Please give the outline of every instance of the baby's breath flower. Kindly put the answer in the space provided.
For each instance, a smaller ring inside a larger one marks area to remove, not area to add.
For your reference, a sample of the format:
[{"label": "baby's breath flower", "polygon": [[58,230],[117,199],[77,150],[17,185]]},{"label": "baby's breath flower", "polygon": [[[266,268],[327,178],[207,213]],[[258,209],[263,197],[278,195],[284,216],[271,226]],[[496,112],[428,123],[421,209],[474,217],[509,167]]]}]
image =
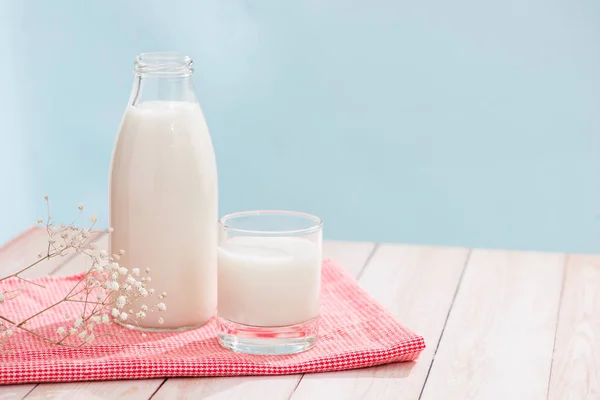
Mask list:
[{"label": "baby's breath flower", "polygon": [[83,324],[83,319],[80,317],[78,318],[74,321],[74,326],[77,328],[81,327]]},{"label": "baby's breath flower", "polygon": [[123,276],[127,274],[128,271],[127,268],[121,267],[118,268],[118,273]]},{"label": "baby's breath flower", "polygon": [[42,218],[38,218],[37,221],[38,224],[40,224],[44,221],[43,220]]},{"label": "baby's breath flower", "polygon": [[103,324],[108,324],[110,321],[108,314],[102,314],[101,319],[101,320]]},{"label": "baby's breath flower", "polygon": [[[97,315],[95,315],[90,318],[92,322],[96,323],[97,324],[101,323],[101,316]],[[93,327],[93,326],[91,323],[89,328],[92,329]]]},{"label": "baby's breath flower", "polygon": [[96,299],[100,301],[105,297],[104,293],[100,291],[96,293]]},{"label": "baby's breath flower", "polygon": [[96,215],[92,215],[91,217],[90,215],[90,220],[94,225],[97,221],[97,217]]},{"label": "baby's breath flower", "polygon": [[124,321],[127,320],[128,316],[129,315],[125,312],[122,312],[119,317],[120,319],[120,320]]},{"label": "baby's breath flower", "polygon": [[108,256],[108,252],[105,250],[100,250],[99,254],[100,258],[107,258]]},{"label": "baby's breath flower", "polygon": [[132,275],[137,276],[141,275],[140,274],[140,272],[139,268],[133,268],[132,271]]},{"label": "baby's breath flower", "polygon": [[85,207],[81,204],[80,205],[79,203],[78,208],[81,212],[84,208]]},{"label": "baby's breath flower", "polygon": [[116,307],[120,309],[124,307],[126,303],[126,297],[122,295],[118,297],[116,303]]},{"label": "baby's breath flower", "polygon": [[139,294],[143,297],[147,297],[148,296],[148,292],[145,288],[141,287],[138,290]]},{"label": "baby's breath flower", "polygon": [[110,278],[114,281],[116,281],[118,278],[118,273],[116,272],[112,272]]},{"label": "baby's breath flower", "polygon": [[114,262],[110,262],[112,263],[107,264],[106,268],[108,271],[112,271],[117,269],[119,268],[119,264]]},{"label": "baby's breath flower", "polygon": [[119,261],[121,258],[121,256],[117,254],[113,254],[112,257],[113,260]]},{"label": "baby's breath flower", "polygon": [[146,268],[145,271],[147,274],[150,273],[151,269],[150,271],[150,268]]},{"label": "baby's breath flower", "polygon": [[167,297],[167,292],[162,292],[162,296],[165,297]]},{"label": "baby's breath flower", "polygon": [[150,288],[149,290],[148,288],[148,292],[150,295],[154,294],[155,290],[154,288]]},{"label": "baby's breath flower", "polygon": [[63,327],[59,327],[56,332],[58,335],[62,335],[61,336],[66,334],[66,329]]},{"label": "baby's breath flower", "polygon": [[136,283],[136,281],[134,277],[130,275],[129,275],[126,280],[126,283],[130,285],[132,285]]},{"label": "baby's breath flower", "polygon": [[0,293],[0,304],[2,304],[5,300],[6,298],[4,294],[2,293]]},{"label": "baby's breath flower", "polygon": [[134,287],[139,289],[140,288],[142,287],[142,282],[140,281],[135,281],[134,286]]},{"label": "baby's breath flower", "polygon": [[141,311],[139,311],[136,315],[137,318],[144,319],[146,316],[145,312]]},{"label": "baby's breath flower", "polygon": [[147,312],[148,310],[148,306],[144,304],[142,304],[140,308],[142,310],[140,311]]},{"label": "baby's breath flower", "polygon": [[70,335],[74,335],[77,334],[78,330],[74,328],[70,328],[69,333]]},{"label": "baby's breath flower", "polygon": [[161,302],[161,303],[156,304],[159,311],[166,311],[167,307],[166,304]]},{"label": "baby's breath flower", "polygon": [[65,314],[65,319],[68,320],[72,317],[68,314]]},{"label": "baby's breath flower", "polygon": [[78,336],[80,337],[78,338],[85,339],[87,335],[87,332],[85,331],[81,331]]},{"label": "baby's breath flower", "polygon": [[164,319],[165,318],[162,317],[158,318],[158,323],[162,325],[163,323],[164,325]]},{"label": "baby's breath flower", "polygon": [[119,289],[119,283],[115,281],[111,281],[113,282],[109,282],[109,289],[115,291]]},{"label": "baby's breath flower", "polygon": [[118,251],[118,255],[121,256],[125,254],[125,250],[121,249]]},{"label": "baby's breath flower", "polygon": [[10,329],[8,329],[5,331],[5,335],[8,336],[12,336],[14,332]]},{"label": "baby's breath flower", "polygon": [[143,333],[142,333],[141,337],[143,338],[147,338],[147,334]]},{"label": "baby's breath flower", "polygon": [[118,317],[120,313],[120,311],[116,308],[112,308],[111,313],[113,317]]},{"label": "baby's breath flower", "polygon": [[111,233],[115,230],[111,227],[110,227],[106,229],[106,230],[107,233]]}]

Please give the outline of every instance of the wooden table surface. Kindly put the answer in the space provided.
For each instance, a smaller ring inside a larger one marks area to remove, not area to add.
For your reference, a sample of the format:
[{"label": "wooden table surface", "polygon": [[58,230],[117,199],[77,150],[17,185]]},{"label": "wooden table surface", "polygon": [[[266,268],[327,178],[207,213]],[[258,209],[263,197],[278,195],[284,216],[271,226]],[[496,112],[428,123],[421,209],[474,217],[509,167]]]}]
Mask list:
[{"label": "wooden table surface", "polygon": [[[165,399],[188,398],[233,399],[455,399],[600,399],[600,256],[370,243],[327,241],[324,246],[324,255],[339,260],[358,280],[359,284],[411,329],[424,336],[428,347],[417,362],[396,364],[358,370],[330,373],[265,377],[214,378],[181,378],[0,386],[0,399],[26,398],[113,399]],[[44,230],[32,228],[0,248],[0,274],[14,272],[45,248],[46,238]],[[24,277],[74,274],[82,266],[81,259],[75,255],[71,258],[55,259]],[[93,239],[101,246],[106,246],[107,237],[100,235]]]}]

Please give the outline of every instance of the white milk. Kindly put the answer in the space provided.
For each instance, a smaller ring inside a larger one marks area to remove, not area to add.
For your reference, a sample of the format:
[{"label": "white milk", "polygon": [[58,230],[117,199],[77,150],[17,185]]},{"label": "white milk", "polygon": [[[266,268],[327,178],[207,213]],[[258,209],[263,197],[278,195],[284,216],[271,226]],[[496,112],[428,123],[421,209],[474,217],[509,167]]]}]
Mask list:
[{"label": "white milk", "polygon": [[290,237],[235,237],[219,248],[218,283],[218,302],[219,316],[237,323],[256,326],[281,326],[297,324],[317,317],[319,312],[319,302],[321,263],[321,250],[320,246],[306,239]]},{"label": "white milk", "polygon": [[[149,288],[154,287],[157,293],[167,292],[165,312],[148,313],[148,317],[140,322],[140,327],[170,329],[195,326],[210,320],[216,308],[217,244],[217,176],[213,146],[199,104],[190,102],[150,101],[126,109],[112,159],[110,194],[110,217],[113,230],[110,249],[114,253],[120,249],[127,251],[118,263],[128,268],[151,269]],[[164,325],[159,325],[157,320],[160,315],[164,318]]]}]

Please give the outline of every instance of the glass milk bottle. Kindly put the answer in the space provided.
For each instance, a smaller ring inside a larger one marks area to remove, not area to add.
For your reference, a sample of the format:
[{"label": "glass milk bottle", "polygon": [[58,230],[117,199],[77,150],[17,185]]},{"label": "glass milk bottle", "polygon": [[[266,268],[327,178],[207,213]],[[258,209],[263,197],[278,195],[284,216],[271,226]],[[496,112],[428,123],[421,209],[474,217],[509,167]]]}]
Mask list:
[{"label": "glass milk bottle", "polygon": [[139,321],[139,328],[154,330],[183,330],[203,325],[212,317],[216,309],[217,293],[217,175],[214,151],[204,117],[196,98],[192,82],[192,60],[187,55],[176,53],[145,53],[136,57],[134,82],[129,103],[123,117],[112,158],[110,177],[110,225],[113,229],[110,246],[112,254],[122,249],[126,251],[118,263],[127,268],[150,269],[151,282],[147,285],[158,293],[166,292],[167,311],[149,313],[145,319]]}]

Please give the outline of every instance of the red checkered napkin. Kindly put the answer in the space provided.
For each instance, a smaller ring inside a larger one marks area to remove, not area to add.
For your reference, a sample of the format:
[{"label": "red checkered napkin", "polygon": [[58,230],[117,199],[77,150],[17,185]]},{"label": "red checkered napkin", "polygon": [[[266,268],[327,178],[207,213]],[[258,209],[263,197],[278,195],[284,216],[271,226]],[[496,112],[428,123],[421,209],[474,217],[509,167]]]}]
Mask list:
[{"label": "red checkered napkin", "polygon": [[[0,353],[0,384],[35,382],[50,382],[168,377],[228,376],[247,375],[272,375],[345,370],[396,362],[415,360],[425,347],[424,340],[398,322],[357,285],[356,280],[334,262],[324,261],[321,304],[322,304],[319,340],[313,349],[300,354],[284,356],[255,356],[235,353],[222,348],[216,340],[216,323],[214,319],[202,328],[180,333],[153,333],[142,339],[140,332],[109,325],[104,328],[119,336],[98,338],[90,345],[77,349],[72,349],[51,345],[29,334],[17,330]],[[59,278],[41,278],[36,281],[46,286],[45,290],[31,285],[18,297],[1,305],[2,315],[30,315],[63,297],[80,276]],[[81,310],[68,303],[33,319],[28,329],[53,335],[58,326],[65,326],[64,314]],[[17,287],[18,281],[3,282],[2,291]]]}]

